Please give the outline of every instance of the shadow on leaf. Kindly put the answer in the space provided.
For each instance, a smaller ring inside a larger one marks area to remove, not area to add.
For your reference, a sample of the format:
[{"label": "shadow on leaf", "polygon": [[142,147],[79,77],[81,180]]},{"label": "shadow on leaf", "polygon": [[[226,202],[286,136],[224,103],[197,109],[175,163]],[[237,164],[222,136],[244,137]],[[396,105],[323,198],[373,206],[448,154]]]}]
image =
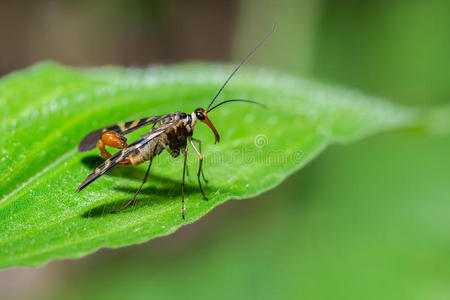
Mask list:
[{"label": "shadow on leaf", "polygon": [[89,156],[83,157],[81,161],[82,161],[82,163],[90,169],[93,169],[100,165],[104,160],[104,159],[97,155],[91,155]]},{"label": "shadow on leaf", "polygon": [[[181,194],[181,185],[176,185],[171,188],[167,187],[160,188],[150,187],[143,188],[138,196],[138,202],[133,206],[126,209],[118,214],[128,213],[145,206],[152,206],[156,204],[164,204],[174,200],[174,198]],[[87,211],[81,216],[84,218],[91,218],[100,217],[106,214],[110,214],[111,212],[120,208],[130,201],[137,188],[138,187],[115,187],[114,189],[121,192],[128,192],[130,196],[111,203],[102,204]],[[198,193],[199,199],[203,200],[200,193],[198,186],[190,185],[185,185],[185,195],[189,195]],[[139,195],[148,195],[145,197],[139,197]],[[181,199],[180,204],[181,206]]]},{"label": "shadow on leaf", "polygon": [[[141,182],[145,176],[146,170],[139,168],[134,167],[136,166],[117,166],[102,176],[109,176],[116,177],[133,179],[137,181]],[[92,170],[99,166],[105,160],[98,156],[93,155],[82,158],[82,162],[83,164]],[[150,172],[149,178],[149,182],[161,182],[166,183],[168,182],[180,184],[181,182],[181,178],[182,170],[180,170],[180,179],[179,181],[168,178],[162,176],[156,175]]]}]

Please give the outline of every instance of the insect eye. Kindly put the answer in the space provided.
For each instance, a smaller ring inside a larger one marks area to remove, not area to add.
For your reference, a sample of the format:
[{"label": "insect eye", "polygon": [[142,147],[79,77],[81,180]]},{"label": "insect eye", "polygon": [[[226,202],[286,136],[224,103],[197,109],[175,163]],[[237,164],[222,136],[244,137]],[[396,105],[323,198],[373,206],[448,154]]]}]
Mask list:
[{"label": "insect eye", "polygon": [[202,113],[198,112],[196,112],[196,117],[200,120],[204,120],[205,118],[205,117]]}]

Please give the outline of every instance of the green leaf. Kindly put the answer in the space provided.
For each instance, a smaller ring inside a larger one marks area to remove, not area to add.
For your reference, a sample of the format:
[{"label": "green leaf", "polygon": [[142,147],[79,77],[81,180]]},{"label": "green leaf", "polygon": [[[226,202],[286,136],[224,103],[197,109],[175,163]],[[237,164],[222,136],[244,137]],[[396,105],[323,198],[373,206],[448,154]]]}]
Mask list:
[{"label": "green leaf", "polygon": [[[187,179],[186,196],[186,220],[181,219],[181,194],[182,156],[175,159],[164,153],[154,160],[149,181],[143,188],[137,205],[119,214],[109,214],[110,211],[121,206],[131,198],[144,176],[146,165],[116,168],[93,183],[80,193],[74,193],[75,189],[101,160],[96,149],[88,153],[78,153],[76,147],[81,138],[92,130],[118,122],[167,113],[178,110],[189,112],[200,106],[205,107],[231,70],[230,66],[199,64],[187,64],[168,67],[154,67],[144,70],[109,67],[84,70],[73,69],[53,63],[41,63],[23,71],[16,72],[0,80],[0,99],[2,114],[0,173],[0,267],[20,265],[39,265],[56,258],[79,257],[103,247],[114,248],[147,241],[173,232],[183,225],[194,222],[218,205],[230,199],[242,199],[256,196],[274,187],[317,155],[330,143],[350,141],[378,132],[397,128],[424,125],[428,120],[420,110],[396,106],[385,101],[368,97],[356,92],[326,86],[268,70],[245,68],[232,80],[222,94],[221,99],[242,98],[255,100],[268,105],[268,110],[243,103],[235,103],[223,106],[209,115],[221,135],[221,144],[213,144],[213,134],[202,123],[196,127],[194,137],[202,140],[205,159],[204,171],[209,182],[204,189],[210,200],[204,202],[198,189],[196,175],[198,160],[192,150],[188,157],[190,174]],[[129,135],[129,142],[141,135],[146,129]],[[434,122],[432,128],[440,127]],[[437,128],[442,131],[449,128]]]}]

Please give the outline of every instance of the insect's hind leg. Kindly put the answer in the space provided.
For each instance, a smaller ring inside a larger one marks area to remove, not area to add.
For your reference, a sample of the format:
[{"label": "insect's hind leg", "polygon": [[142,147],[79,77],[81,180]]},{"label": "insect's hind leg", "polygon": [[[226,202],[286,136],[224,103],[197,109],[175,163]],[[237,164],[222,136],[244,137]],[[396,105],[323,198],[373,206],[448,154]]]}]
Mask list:
[{"label": "insect's hind leg", "polygon": [[143,186],[146,182],[148,178],[149,172],[152,164],[152,160],[150,160],[149,163],[146,173],[142,182],[138,189],[135,193],[132,199],[122,207],[118,209],[111,212],[112,213],[116,213],[120,212],[125,209],[137,203],[136,197],[137,197]]}]

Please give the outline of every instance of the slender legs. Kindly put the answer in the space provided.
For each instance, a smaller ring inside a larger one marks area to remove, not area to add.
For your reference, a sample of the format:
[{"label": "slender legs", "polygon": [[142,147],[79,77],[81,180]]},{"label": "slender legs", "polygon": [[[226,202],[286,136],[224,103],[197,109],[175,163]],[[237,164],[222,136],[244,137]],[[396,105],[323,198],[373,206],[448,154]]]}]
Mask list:
[{"label": "slender legs", "polygon": [[[198,143],[199,147],[198,151],[201,155],[202,151],[202,146],[201,148],[202,143],[201,140],[199,140],[195,138],[191,138],[192,140],[193,141]],[[205,176],[203,170],[203,168],[199,168],[201,169],[201,173],[202,177],[206,184],[207,182],[208,184],[208,181]]]},{"label": "slender legs", "polygon": [[146,173],[142,182],[138,189],[135,193],[132,199],[122,207],[119,209],[112,211],[112,213],[117,213],[133,205],[138,202],[137,201],[136,198],[145,183],[146,183],[149,173],[152,164],[152,160],[150,160],[149,163]]},{"label": "slender legs", "polygon": [[193,140],[194,140],[199,143],[199,148],[201,148],[201,142],[202,141],[191,138],[189,138],[189,141],[196,153],[199,158],[199,168],[197,174],[198,181],[199,187],[203,197],[207,202],[208,200],[208,199],[204,193],[201,183],[200,175],[202,174],[203,175],[203,179],[204,179],[206,183],[207,181],[204,177],[202,170],[203,156],[199,150],[196,147],[193,142]]},{"label": "slender legs", "polygon": [[[206,178],[204,176],[202,168],[203,157],[201,153],[194,144],[193,141],[195,141],[199,143],[199,147],[201,150],[201,141],[193,138],[189,137],[189,141],[196,153],[199,158],[199,169],[197,175],[200,190],[202,195],[205,200],[209,200],[208,199],[205,194],[202,187],[200,177],[200,173],[205,181],[206,182],[207,182]],[[186,148],[182,150],[184,157],[183,170],[181,187],[182,193],[182,218],[185,219],[185,190],[184,192],[186,173],[188,168],[187,165],[187,152],[188,152],[187,148]],[[162,146],[168,151],[171,156],[176,157],[179,155],[177,153],[173,153],[165,144],[161,143]]]},{"label": "slender legs", "polygon": [[[102,137],[98,142],[98,146],[101,152],[101,156],[107,159],[112,155],[105,149],[105,145],[106,145],[121,149],[125,148],[127,146],[126,139],[122,136],[114,132],[105,132]],[[208,182],[205,177],[203,171],[202,167],[203,161],[203,156],[201,153],[201,141],[197,139],[189,137],[189,141],[196,153],[199,158],[199,168],[197,173],[197,177],[200,191],[204,199],[208,202],[208,199],[205,194],[201,182],[201,175],[204,181]],[[188,150],[186,148],[182,150],[184,157],[182,180],[181,186],[182,194],[182,218],[185,219],[185,180],[187,168],[187,156]],[[133,205],[137,202],[136,197],[140,192],[143,186],[147,181],[150,170],[152,163],[150,159],[148,167],[143,180],[137,191],[135,193],[131,200],[122,207],[116,210],[112,211],[112,213],[117,213]],[[172,157],[177,157],[178,153],[173,152],[168,146],[163,143],[161,144],[169,153]],[[195,146],[194,141],[199,144],[199,149]]]}]

